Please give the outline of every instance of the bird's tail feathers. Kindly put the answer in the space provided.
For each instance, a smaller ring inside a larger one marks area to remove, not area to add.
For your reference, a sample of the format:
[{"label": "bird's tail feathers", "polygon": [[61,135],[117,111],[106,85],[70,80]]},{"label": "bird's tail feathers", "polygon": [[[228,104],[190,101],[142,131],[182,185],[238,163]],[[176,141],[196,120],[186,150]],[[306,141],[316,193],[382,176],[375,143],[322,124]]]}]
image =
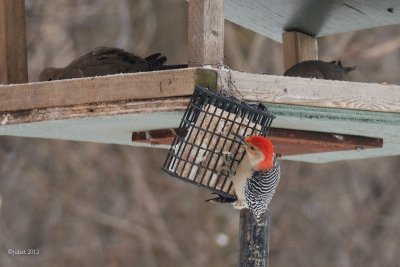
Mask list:
[{"label": "bird's tail feathers", "polygon": [[146,61],[154,68],[158,68],[162,66],[167,60],[167,58],[160,53],[157,53],[150,55],[145,58]]},{"label": "bird's tail feathers", "polygon": [[159,60],[160,56],[161,58],[165,58],[166,57],[161,55],[163,54],[159,53],[155,53],[150,55],[146,57],[145,56],[145,60],[150,62],[152,61]]},{"label": "bird's tail feathers", "polygon": [[188,64],[182,64],[168,65],[164,65],[164,64],[167,60],[167,58],[160,53],[157,53],[150,55],[144,59],[152,65],[155,70],[168,70],[175,69],[188,68]]},{"label": "bird's tail feathers", "polygon": [[261,226],[265,226],[268,222],[268,220],[266,216],[268,215],[265,213],[269,211],[265,211],[264,213],[260,214],[253,213],[254,218],[257,224],[257,225]]},{"label": "bird's tail feathers", "polygon": [[[337,64],[340,68],[342,72],[346,74],[356,69],[359,66],[347,67],[343,67],[343,66],[340,60],[339,61],[338,59]],[[329,63],[336,64],[336,61],[333,61]]]},{"label": "bird's tail feathers", "polygon": [[342,67],[342,70],[344,73],[348,73],[356,69],[358,66],[354,66],[352,67]]},{"label": "bird's tail feathers", "polygon": [[263,217],[262,216],[258,216],[255,214],[254,213],[254,217],[256,221],[257,225],[263,225],[261,224],[265,223]]},{"label": "bird's tail feathers", "polygon": [[165,65],[159,66],[158,70],[166,70],[177,69],[188,68],[188,64],[177,64],[173,65]]},{"label": "bird's tail feathers", "polygon": [[218,195],[217,197],[205,200],[206,202],[219,203],[232,203],[236,201],[238,199],[234,198],[223,196],[217,193],[211,193],[214,194]]}]

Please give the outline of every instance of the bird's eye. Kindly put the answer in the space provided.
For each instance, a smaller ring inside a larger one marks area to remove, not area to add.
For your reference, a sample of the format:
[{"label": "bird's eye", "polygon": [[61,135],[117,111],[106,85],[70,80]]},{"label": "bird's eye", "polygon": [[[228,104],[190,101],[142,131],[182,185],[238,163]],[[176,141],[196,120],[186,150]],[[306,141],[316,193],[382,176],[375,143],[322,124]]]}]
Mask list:
[{"label": "bird's eye", "polygon": [[253,146],[250,146],[250,149],[254,151],[257,149]]}]

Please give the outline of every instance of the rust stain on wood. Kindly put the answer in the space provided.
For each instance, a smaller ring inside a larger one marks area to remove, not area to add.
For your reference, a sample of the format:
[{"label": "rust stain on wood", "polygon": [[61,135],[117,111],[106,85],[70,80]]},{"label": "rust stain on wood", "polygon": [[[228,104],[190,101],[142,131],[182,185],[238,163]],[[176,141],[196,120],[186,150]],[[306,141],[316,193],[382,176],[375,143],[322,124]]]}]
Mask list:
[{"label": "rust stain on wood", "polygon": [[338,151],[359,150],[374,148],[379,148],[383,146],[383,140],[380,138],[375,138],[351,135],[306,131],[287,129],[271,128],[269,134],[269,138],[275,147],[275,150],[283,156],[307,154]]},{"label": "rust stain on wood", "polygon": [[[381,138],[377,138],[331,133],[295,130],[289,129],[271,128],[269,132],[269,138],[274,145],[276,153],[282,156],[298,155],[307,154],[340,151],[369,149],[374,148],[379,148],[383,146],[383,141]],[[185,131],[177,128],[175,129],[168,129],[152,130],[144,132],[132,132],[132,141],[145,143],[171,145],[175,135],[184,135]]]}]

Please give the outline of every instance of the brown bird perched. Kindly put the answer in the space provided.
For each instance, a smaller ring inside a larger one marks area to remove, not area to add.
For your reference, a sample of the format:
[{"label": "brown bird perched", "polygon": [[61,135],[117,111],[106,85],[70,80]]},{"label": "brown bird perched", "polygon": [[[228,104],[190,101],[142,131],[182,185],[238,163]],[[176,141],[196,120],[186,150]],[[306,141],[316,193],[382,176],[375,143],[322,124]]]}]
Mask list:
[{"label": "brown bird perched", "polygon": [[348,73],[356,69],[356,66],[352,67],[343,67],[340,60],[338,61],[326,62],[318,60],[312,60],[308,61],[304,61],[294,65],[285,72],[284,76],[298,77],[309,78],[326,79],[331,80],[343,80],[343,75]]},{"label": "brown bird perched", "polygon": [[43,70],[42,71],[39,76],[39,81],[46,81],[66,79],[87,77],[98,76],[121,73],[129,73],[151,71],[178,68],[184,68],[188,65],[164,65],[167,59],[166,57],[161,55],[161,53],[156,53],[144,58],[137,56],[122,49],[106,47],[98,47],[92,51],[76,59],[63,68],[56,68],[50,67]]}]

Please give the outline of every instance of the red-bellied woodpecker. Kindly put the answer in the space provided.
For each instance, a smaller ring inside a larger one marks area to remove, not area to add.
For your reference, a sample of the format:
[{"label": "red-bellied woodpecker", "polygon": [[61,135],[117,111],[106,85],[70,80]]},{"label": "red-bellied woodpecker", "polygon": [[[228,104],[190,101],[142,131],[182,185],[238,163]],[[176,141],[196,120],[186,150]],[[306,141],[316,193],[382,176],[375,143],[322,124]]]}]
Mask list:
[{"label": "red-bellied woodpecker", "polygon": [[234,207],[239,209],[248,208],[255,216],[259,224],[262,216],[265,213],[277,188],[280,177],[280,165],[272,144],[266,137],[258,136],[250,136],[245,138],[239,137],[245,147],[246,153],[243,159],[240,163],[235,173],[231,178],[234,186],[237,199],[236,201],[221,197],[209,200],[211,201],[220,202],[234,202]]},{"label": "red-bellied woodpecker", "polygon": [[64,68],[56,68],[50,67],[43,70],[42,71],[39,76],[39,81],[47,81],[65,79],[88,77],[122,73],[129,73],[151,71],[178,68],[184,68],[188,65],[164,65],[167,59],[166,57],[161,55],[161,53],[156,53],[144,58],[137,56],[122,49],[110,47],[99,47],[76,59]]},{"label": "red-bellied woodpecker", "polygon": [[338,61],[326,62],[318,60],[311,60],[307,61],[304,61],[294,65],[285,72],[284,76],[300,77],[307,78],[312,78],[334,80],[343,80],[343,75],[348,73],[356,69],[356,66],[352,67],[343,67],[340,60]]}]

